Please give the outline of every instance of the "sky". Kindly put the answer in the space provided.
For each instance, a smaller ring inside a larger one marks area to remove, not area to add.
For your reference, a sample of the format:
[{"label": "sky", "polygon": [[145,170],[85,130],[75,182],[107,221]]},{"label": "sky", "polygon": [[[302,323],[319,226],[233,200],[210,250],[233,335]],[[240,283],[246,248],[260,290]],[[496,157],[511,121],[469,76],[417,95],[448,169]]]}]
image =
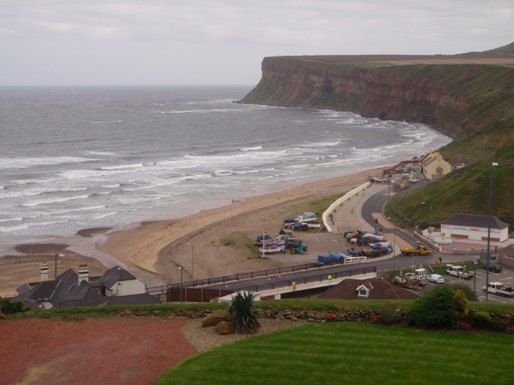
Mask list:
[{"label": "sky", "polygon": [[363,0],[357,1],[335,0],[163,0],[0,0],[0,85],[255,85],[260,79],[262,58],[269,56],[302,55],[406,54],[452,54],[491,49],[514,42],[514,0]]}]

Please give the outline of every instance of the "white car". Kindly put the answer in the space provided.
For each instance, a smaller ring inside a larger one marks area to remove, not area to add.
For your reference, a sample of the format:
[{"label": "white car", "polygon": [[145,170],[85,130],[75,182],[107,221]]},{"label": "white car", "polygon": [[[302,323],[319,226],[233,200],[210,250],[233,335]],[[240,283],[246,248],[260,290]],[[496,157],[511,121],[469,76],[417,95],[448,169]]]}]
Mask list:
[{"label": "white car", "polygon": [[444,277],[442,275],[436,274],[429,274],[431,275],[427,275],[427,280],[430,282],[439,284],[440,283],[444,283],[445,281]]}]

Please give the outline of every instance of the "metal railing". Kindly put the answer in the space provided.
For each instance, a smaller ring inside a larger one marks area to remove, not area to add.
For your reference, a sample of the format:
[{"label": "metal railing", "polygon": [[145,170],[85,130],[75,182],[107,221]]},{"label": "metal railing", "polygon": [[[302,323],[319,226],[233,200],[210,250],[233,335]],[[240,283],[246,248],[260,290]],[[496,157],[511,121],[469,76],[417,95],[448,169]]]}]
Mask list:
[{"label": "metal railing", "polygon": [[[291,273],[308,270],[338,265],[344,265],[344,261],[325,265],[321,266],[313,262],[305,264],[280,267],[276,268],[252,272],[240,273],[225,276],[208,278],[206,279],[175,283],[150,287],[147,288],[147,292],[152,295],[156,295],[166,293],[169,288],[180,288],[197,287],[214,285],[253,279],[272,276],[279,276],[283,274]],[[344,276],[351,276],[357,274],[364,274],[358,271],[376,272],[376,266],[370,267],[358,268],[350,270],[343,270],[329,273],[335,278],[335,274],[339,274],[339,277]],[[317,273],[303,278],[314,277],[319,277],[326,276],[326,273]],[[283,282],[294,281],[291,279],[280,281],[275,281],[271,283]]]},{"label": "metal railing", "polygon": [[[244,290],[256,292],[260,292],[266,290],[271,290],[286,287],[324,281],[330,281],[331,279],[335,279],[370,273],[376,273],[377,269],[375,265],[371,267],[366,267],[357,269],[336,271],[336,272],[331,271],[328,275],[327,273],[319,273],[292,279],[287,279],[259,284],[250,285],[238,288],[238,290]],[[329,274],[332,278],[327,278]]]}]

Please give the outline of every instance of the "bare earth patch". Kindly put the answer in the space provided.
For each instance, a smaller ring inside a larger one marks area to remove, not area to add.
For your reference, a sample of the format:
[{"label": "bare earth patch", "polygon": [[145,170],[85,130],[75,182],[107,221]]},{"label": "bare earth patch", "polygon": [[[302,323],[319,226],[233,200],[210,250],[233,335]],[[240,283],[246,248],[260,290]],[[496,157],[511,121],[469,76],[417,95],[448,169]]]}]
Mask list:
[{"label": "bare earth patch", "polygon": [[83,385],[139,385],[152,384],[162,372],[189,356],[195,354],[195,350],[182,335],[181,331],[189,319],[163,319],[141,318],[135,319],[109,318],[74,321],[64,321],[35,319],[0,321],[0,385],[62,385],[66,384]]},{"label": "bare earth patch", "polygon": [[[83,385],[150,385],[166,370],[188,357],[205,350],[248,337],[248,335],[235,335],[221,336],[216,333],[214,327],[201,328],[201,320],[177,319],[165,319],[145,317],[137,318],[91,318],[74,321],[32,319],[0,321],[0,385],[62,385],[66,384]],[[299,326],[306,322],[280,320],[262,319],[258,335],[287,327]]]}]

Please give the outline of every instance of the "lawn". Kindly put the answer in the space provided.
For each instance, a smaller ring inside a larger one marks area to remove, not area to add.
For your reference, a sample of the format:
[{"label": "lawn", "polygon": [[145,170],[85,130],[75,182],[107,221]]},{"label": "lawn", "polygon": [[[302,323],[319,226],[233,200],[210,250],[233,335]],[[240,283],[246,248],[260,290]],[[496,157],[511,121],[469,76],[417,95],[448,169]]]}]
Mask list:
[{"label": "lawn", "polygon": [[511,368],[514,361],[514,334],[507,334],[430,331],[354,323],[313,324],[246,339],[196,356],[183,362],[165,373],[157,380],[156,385],[171,384],[250,385],[255,384],[306,385],[310,384],[409,385],[434,383],[438,384],[467,385],[481,384],[514,385],[514,373]]}]

